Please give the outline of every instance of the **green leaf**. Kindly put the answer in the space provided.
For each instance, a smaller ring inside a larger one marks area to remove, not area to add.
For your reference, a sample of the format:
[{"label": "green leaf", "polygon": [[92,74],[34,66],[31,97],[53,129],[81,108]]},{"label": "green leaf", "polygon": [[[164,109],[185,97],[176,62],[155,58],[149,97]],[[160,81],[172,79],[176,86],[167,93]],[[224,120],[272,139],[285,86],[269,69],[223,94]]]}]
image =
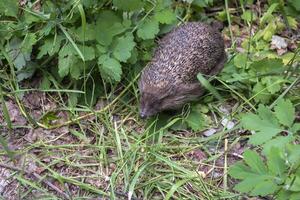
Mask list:
[{"label": "green leaf", "polygon": [[[241,16],[241,18],[247,22],[255,21],[256,19],[257,18],[255,13],[250,10],[246,10]],[[251,16],[252,14],[252,18]]]},{"label": "green leaf", "polygon": [[[287,148],[288,161],[292,166],[296,166],[295,167],[299,165],[300,163],[300,146],[298,143],[297,145],[293,144],[288,144],[287,146],[286,144]],[[300,176],[300,173],[299,174]]]},{"label": "green leaf", "polygon": [[114,57],[118,59],[118,60],[122,62],[126,62],[131,56],[131,52],[133,49],[136,43],[134,42],[134,38],[132,34],[133,33],[127,33],[126,35],[118,38],[116,42],[118,42],[117,43],[114,49],[113,48],[113,53]]},{"label": "green leaf", "polygon": [[130,11],[141,10],[139,9],[143,8],[144,2],[141,0],[113,0],[113,5],[117,7],[117,8],[122,10],[125,11]]},{"label": "green leaf", "polygon": [[300,191],[300,175],[298,171],[298,174],[294,174],[294,176],[292,176],[288,177],[288,178],[285,183],[285,186],[286,190],[287,190],[294,193],[295,191],[295,193],[299,193]]},{"label": "green leaf", "polygon": [[272,96],[271,95],[266,88],[266,86],[264,86],[261,82],[257,82],[254,86],[253,88],[253,92],[255,96],[254,98],[256,102],[267,103],[269,102]]},{"label": "green leaf", "polygon": [[279,125],[277,119],[273,113],[269,108],[262,104],[259,104],[258,109],[257,108],[258,115],[261,119],[265,119],[266,120],[272,124],[275,124],[277,128],[278,126],[279,128]]},{"label": "green leaf", "polygon": [[252,176],[250,177],[249,177],[245,179],[239,183],[235,185],[234,189],[239,191],[242,192],[247,193],[251,191],[260,180],[261,178],[261,176]]},{"label": "green leaf", "polygon": [[[6,125],[11,131],[12,129],[12,122],[9,114],[8,109],[6,105],[6,101],[5,103],[2,87],[2,85],[0,85],[0,99],[2,111],[1,110],[4,119],[6,123]],[[5,141],[6,140],[3,140],[3,144]],[[0,141],[1,143],[1,139],[0,137]]]},{"label": "green leaf", "polygon": [[259,174],[265,174],[267,173],[267,169],[260,156],[254,151],[250,150],[246,150],[243,155],[244,156],[244,160],[249,167],[253,170],[251,171],[257,172]]},{"label": "green leaf", "polygon": [[192,4],[200,7],[203,8],[207,7],[210,3],[210,5],[214,2],[211,0],[189,0],[192,1]]},{"label": "green leaf", "polygon": [[265,11],[265,14],[261,17],[260,22],[262,24],[269,22],[274,18],[272,14],[276,9],[279,4],[278,3],[274,3],[270,5],[268,9],[266,13]]},{"label": "green leaf", "polygon": [[266,58],[263,59],[258,61],[253,61],[255,62],[251,63],[250,68],[251,69],[258,73],[264,74],[266,73],[270,73],[274,72],[274,73],[278,72],[282,72],[284,70],[283,65],[282,59],[274,58],[272,59]]},{"label": "green leaf", "polygon": [[271,180],[266,180],[258,182],[254,185],[254,187],[250,194],[254,196],[266,196],[274,193],[280,188]]},{"label": "green leaf", "polygon": [[274,124],[269,121],[270,120],[262,119],[257,115],[250,113],[252,114],[247,114],[242,117],[241,121],[244,128],[249,130],[256,131],[256,133],[255,134],[251,136],[249,141],[251,144],[258,145],[262,144],[267,141],[269,140],[277,134],[281,132],[283,130],[276,124]]},{"label": "green leaf", "polygon": [[234,58],[234,65],[239,68],[246,68],[247,58],[247,54],[245,54],[239,53],[241,54],[237,54]]},{"label": "green leaf", "polygon": [[276,77],[266,76],[268,77],[263,77],[261,80],[261,82],[267,86],[267,90],[272,94],[274,94],[278,92],[282,89],[282,87],[280,83],[284,82],[284,79],[280,77]]},{"label": "green leaf", "polygon": [[70,69],[73,65],[77,59],[76,58],[76,52],[73,46],[70,43],[66,45],[59,51],[58,69],[58,73],[61,78],[62,78],[68,75],[70,71]]},{"label": "green leaf", "polygon": [[85,61],[89,61],[94,59],[95,57],[95,51],[93,47],[89,46],[86,46],[80,45],[78,46],[83,55]]},{"label": "green leaf", "polygon": [[16,0],[0,0],[0,13],[6,16],[8,16],[17,17],[18,11],[18,2],[20,1]]},{"label": "green leaf", "polygon": [[289,25],[293,30],[297,30],[298,26],[298,23],[296,19],[292,17],[288,16],[287,15],[287,20]]},{"label": "green leaf", "polygon": [[176,19],[176,15],[173,11],[172,9],[164,9],[166,10],[162,10],[156,13],[155,14],[155,19],[161,23],[166,24],[172,24]]},{"label": "green leaf", "polygon": [[74,32],[76,32],[74,33],[78,35],[77,40],[82,42],[85,41],[91,41],[96,39],[96,31],[95,33],[96,25],[94,24],[86,24],[86,28],[84,31],[82,26],[78,27]]},{"label": "green leaf", "polygon": [[104,10],[106,11],[103,11],[99,14],[98,19],[96,23],[96,28],[95,32],[97,33],[96,36],[96,40],[101,44],[105,46],[107,46],[111,44],[113,37],[125,31],[126,30],[124,26],[122,25],[122,21],[120,17],[113,12],[108,10]]},{"label": "green leaf", "polygon": [[290,100],[288,100],[280,99],[277,103],[277,104],[274,109],[275,110],[275,114],[280,123],[288,127],[289,127],[293,124],[295,117],[295,109],[293,105]]},{"label": "green leaf", "polygon": [[229,175],[233,177],[233,178],[240,179],[245,179],[249,177],[251,177],[256,174],[249,168],[249,167],[245,165],[241,162],[236,162],[234,165],[229,168]]},{"label": "green leaf", "polygon": [[9,42],[7,49],[10,59],[13,61],[14,65],[17,69],[17,70],[21,70],[26,64],[27,61],[30,61],[30,53],[25,53],[21,52],[22,39],[21,41],[20,39],[15,37],[10,41]]},{"label": "green leaf", "polygon": [[290,131],[293,133],[299,133],[300,129],[300,123],[296,123],[291,127]]},{"label": "green leaf", "polygon": [[204,129],[205,125],[205,120],[202,113],[198,111],[194,110],[193,109],[185,120],[187,122],[188,126],[189,127],[194,131],[199,131]]},{"label": "green leaf", "polygon": [[145,21],[138,29],[137,34],[140,38],[145,40],[147,39],[151,39],[155,38],[156,35],[159,31],[159,22],[157,20],[153,19],[151,20],[145,20]]},{"label": "green leaf", "polygon": [[288,4],[292,5],[297,11],[300,11],[300,1],[296,0],[288,0]]},{"label": "green leaf", "polygon": [[282,177],[283,173],[284,173],[286,168],[285,164],[285,160],[281,158],[281,153],[279,148],[275,147],[271,147],[271,150],[267,156],[267,163],[269,171],[270,171],[276,176]]},{"label": "green leaf", "polygon": [[101,72],[103,78],[106,78],[111,79],[118,82],[119,81],[121,80],[122,68],[121,64],[115,59],[110,57],[106,54],[101,56],[100,56],[98,60],[99,67],[99,71]]},{"label": "green leaf", "polygon": [[300,192],[293,192],[290,196],[289,200],[299,200],[300,194]]},{"label": "green leaf", "polygon": [[74,55],[69,55],[65,57],[59,57],[58,68],[58,72],[60,77],[62,78],[68,75],[70,71],[70,68],[74,66],[73,65],[77,62],[75,62],[76,58]]},{"label": "green leaf", "polygon": [[278,136],[273,139],[270,140],[266,142],[263,146],[263,153],[266,155],[271,154],[269,153],[273,153],[271,151],[272,147],[277,147],[281,149],[285,149],[287,144],[294,140],[294,137],[291,135],[287,135],[289,136]]},{"label": "green leaf", "polygon": [[39,47],[39,52],[37,56],[38,59],[42,58],[43,56],[49,54],[47,55],[51,56],[58,52],[59,51],[61,42],[64,39],[60,36],[55,37],[57,38],[48,38],[44,40],[44,44]]},{"label": "green leaf", "polygon": [[36,35],[32,33],[28,33],[28,35],[27,33],[22,43],[22,50],[20,50],[24,53],[31,53],[32,49],[32,46],[37,42]]},{"label": "green leaf", "polygon": [[50,89],[51,82],[50,81],[47,75],[44,74],[43,77],[42,81],[39,87],[41,90],[45,90]]},{"label": "green leaf", "polygon": [[75,61],[73,61],[73,65],[70,66],[70,73],[71,77],[77,80],[78,80],[81,74],[84,64],[84,62],[82,60],[75,57],[75,59],[74,57]]}]

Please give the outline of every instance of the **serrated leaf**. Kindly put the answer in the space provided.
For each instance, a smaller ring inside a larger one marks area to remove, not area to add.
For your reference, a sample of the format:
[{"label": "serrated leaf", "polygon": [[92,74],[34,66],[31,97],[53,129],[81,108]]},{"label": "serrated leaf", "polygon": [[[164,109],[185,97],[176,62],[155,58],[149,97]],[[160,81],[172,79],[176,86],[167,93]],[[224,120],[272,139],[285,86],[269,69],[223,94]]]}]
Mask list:
[{"label": "serrated leaf", "polygon": [[51,82],[50,81],[47,75],[43,75],[43,78],[41,83],[39,87],[40,89],[45,90],[50,89]]},{"label": "serrated leaf", "polygon": [[252,114],[247,114],[242,117],[241,121],[244,128],[250,130],[256,131],[256,133],[255,134],[251,136],[249,141],[251,144],[258,145],[262,144],[267,141],[269,140],[283,130],[276,124],[273,124],[269,121],[265,119],[262,119],[257,115],[250,113]]},{"label": "serrated leaf", "polygon": [[[294,166],[298,166],[300,163],[300,145],[287,144],[286,147],[287,145],[287,149],[288,161],[289,163]],[[299,174],[300,176],[300,172],[299,170]]]},{"label": "serrated leaf", "polygon": [[269,171],[270,171],[276,176],[277,176],[281,177],[283,173],[284,173],[286,168],[285,164],[285,160],[281,158],[281,153],[279,148],[273,146],[267,155],[267,164]]},{"label": "serrated leaf", "polygon": [[37,56],[38,59],[42,58],[42,56],[47,55],[51,56],[58,52],[59,51],[61,42],[64,39],[60,36],[55,37],[57,38],[48,38],[44,40],[44,44],[39,47],[39,52]]},{"label": "serrated leaf", "polygon": [[255,72],[262,73],[262,74],[266,73],[277,72],[282,72],[284,70],[283,65],[282,59],[274,58],[272,59],[266,58],[263,59],[258,61],[254,61],[250,66],[251,69],[255,70]]},{"label": "serrated leaf", "polygon": [[105,78],[107,77],[117,82],[121,80],[122,68],[121,64],[115,59],[110,57],[106,54],[101,56],[100,56],[98,60],[99,67],[99,71],[101,72],[103,78]]},{"label": "serrated leaf", "polygon": [[258,115],[261,119],[264,119],[268,121],[273,124],[277,124],[276,125],[278,128],[279,126],[278,122],[274,114],[269,108],[262,104],[259,104],[257,111]]},{"label": "serrated leaf", "polygon": [[267,13],[266,11],[262,17],[261,16],[260,23],[263,24],[265,23],[268,22],[273,19],[273,17],[272,13],[275,11],[279,4],[278,3],[274,3],[270,5],[267,11]]},{"label": "serrated leaf", "polygon": [[254,151],[250,150],[246,150],[243,155],[244,156],[244,160],[248,166],[252,169],[252,171],[257,173],[260,174],[265,174],[267,173],[267,169],[260,156]]},{"label": "serrated leaf", "polygon": [[294,138],[292,135],[287,135],[289,136],[278,136],[273,139],[270,140],[263,145],[263,153],[266,155],[270,154],[271,152],[272,154],[271,149],[273,147],[277,147],[281,149],[285,149],[286,145],[295,139]]},{"label": "serrated leaf", "polygon": [[242,163],[242,162],[238,162],[236,163],[232,166],[229,169],[229,175],[233,177],[233,178],[240,179],[245,179],[249,177],[251,177],[256,174],[255,173],[251,171],[251,169],[247,166]]},{"label": "serrated leaf", "polygon": [[70,69],[73,65],[75,63],[76,57],[73,55],[68,55],[64,57],[59,57],[58,68],[58,72],[60,77],[62,78],[68,75],[70,71]]},{"label": "serrated leaf", "polygon": [[296,123],[291,127],[290,131],[291,129],[291,132],[297,134],[295,133],[299,133],[300,129],[300,123]]},{"label": "serrated leaf", "polygon": [[156,0],[156,4],[155,11],[160,11],[166,8],[170,8],[172,5],[172,0]]},{"label": "serrated leaf", "polygon": [[93,60],[95,57],[95,51],[93,47],[89,46],[86,46],[80,45],[78,46],[84,57],[84,60],[87,61]]},{"label": "serrated leaf", "polygon": [[298,26],[298,23],[296,19],[292,17],[288,16],[287,15],[287,20],[289,25],[293,30],[297,30]]},{"label": "serrated leaf", "polygon": [[7,49],[10,59],[13,61],[14,65],[17,69],[18,71],[22,69],[26,64],[27,61],[30,61],[30,53],[22,53],[21,50],[22,40],[20,40],[20,39],[16,37],[10,40]]},{"label": "serrated leaf", "polygon": [[204,123],[205,121],[202,113],[198,112],[199,111],[192,110],[186,119],[187,120],[185,120],[188,125],[188,127],[189,127],[194,131],[198,131],[203,130],[204,126],[205,127]]},{"label": "serrated leaf", "polygon": [[59,57],[65,57],[69,55],[76,55],[76,52],[73,46],[69,43],[68,44],[62,47],[59,52]]},{"label": "serrated leaf", "polygon": [[251,191],[255,186],[261,178],[260,176],[252,176],[245,179],[239,183],[235,185],[234,189],[239,191],[242,192],[247,193]]},{"label": "serrated leaf", "polygon": [[77,80],[78,80],[81,74],[83,66],[84,66],[84,62],[80,59],[79,61],[79,59],[75,57],[75,59],[70,67],[70,73],[71,77]]},{"label": "serrated leaf", "polygon": [[82,42],[84,41],[88,41],[95,40],[96,36],[96,31],[95,33],[96,25],[94,24],[86,24],[86,30],[82,30],[84,29],[82,27],[78,27],[75,31],[75,33],[76,33],[78,37],[77,36],[77,40]]},{"label": "serrated leaf", "polygon": [[254,196],[259,196],[257,195],[263,196],[267,196],[267,195],[275,193],[275,191],[279,189],[279,185],[278,187],[272,180],[264,180],[259,182],[258,182],[255,184],[253,189],[250,194]]},{"label": "serrated leaf", "polygon": [[122,21],[120,17],[113,12],[108,10],[104,10],[106,11],[103,11],[99,14],[98,19],[96,23],[96,28],[95,32],[97,33],[96,36],[96,40],[101,44],[105,46],[107,46],[110,44],[111,44],[113,37],[125,31],[125,29],[123,25],[122,26]]},{"label": "serrated leaf", "polygon": [[176,19],[176,15],[173,11],[172,9],[164,9],[166,10],[162,10],[156,13],[155,14],[155,19],[161,23],[166,24],[172,24]]},{"label": "serrated leaf", "polygon": [[28,62],[27,62],[25,67],[17,71],[17,81],[19,82],[25,79],[27,79],[33,76],[33,75],[37,68],[38,68],[36,63],[30,61]]},{"label": "serrated leaf", "polygon": [[266,86],[264,86],[261,82],[257,82],[254,86],[253,88],[253,92],[255,96],[254,98],[256,102],[267,103],[269,102],[272,96],[271,95],[266,88]]},{"label": "serrated leaf", "polygon": [[268,77],[263,77],[261,80],[261,82],[267,86],[267,90],[272,94],[274,94],[278,92],[282,89],[282,87],[280,83],[284,82],[284,79],[280,77],[276,77],[266,76]]},{"label": "serrated leaf", "polygon": [[22,43],[21,51],[24,53],[31,53],[32,49],[32,47],[37,41],[36,35],[32,33],[28,33],[28,35],[27,33]]},{"label": "serrated leaf", "polygon": [[145,21],[138,29],[137,34],[140,38],[145,40],[147,39],[151,39],[155,38],[156,35],[159,31],[159,24],[157,20],[153,19],[149,20],[145,20]]},{"label": "serrated leaf", "polygon": [[134,38],[132,34],[130,33],[129,33],[124,36],[118,38],[116,42],[117,42],[116,46],[114,47],[113,52],[114,57],[118,59],[118,60],[122,62],[126,62],[130,57],[131,56],[131,52],[133,49],[136,43],[134,42]]},{"label": "serrated leaf", "polygon": [[234,65],[239,68],[246,68],[247,56],[247,54],[243,54],[241,53],[239,54],[234,57]]},{"label": "serrated leaf", "polygon": [[62,78],[68,75],[70,71],[70,69],[76,60],[77,60],[75,54],[76,56],[76,52],[73,46],[70,43],[66,45],[59,51],[58,69],[58,73],[61,78]]},{"label": "serrated leaf", "polygon": [[262,35],[264,40],[266,41],[270,41],[272,37],[276,32],[277,27],[274,21],[270,23],[265,27],[264,31],[263,29],[263,33]]},{"label": "serrated leaf", "polygon": [[247,22],[255,21],[256,19],[257,18],[255,13],[250,10],[246,10],[246,12],[245,10],[241,16],[241,18]]},{"label": "serrated leaf", "polygon": [[290,100],[288,100],[280,99],[277,103],[277,104],[274,109],[275,110],[275,114],[280,123],[288,127],[289,127],[293,124],[295,117],[295,109],[293,105]]},{"label": "serrated leaf", "polygon": [[0,13],[6,16],[8,16],[17,17],[18,11],[18,2],[20,1],[16,0],[0,0]]},{"label": "serrated leaf", "polygon": [[113,5],[117,7],[117,8],[122,10],[125,11],[132,11],[139,10],[143,7],[144,3],[142,0],[113,0]]}]

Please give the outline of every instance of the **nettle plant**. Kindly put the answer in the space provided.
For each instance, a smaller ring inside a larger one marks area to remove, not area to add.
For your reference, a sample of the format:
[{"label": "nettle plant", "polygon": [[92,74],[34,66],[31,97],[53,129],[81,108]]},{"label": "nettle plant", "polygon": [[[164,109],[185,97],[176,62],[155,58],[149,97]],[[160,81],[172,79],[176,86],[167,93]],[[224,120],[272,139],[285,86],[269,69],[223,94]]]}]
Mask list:
[{"label": "nettle plant", "polygon": [[[241,192],[250,194],[252,196],[266,196],[271,195],[279,199],[299,199],[300,193],[300,150],[299,139],[300,123],[295,123],[295,109],[290,100],[279,99],[273,110],[263,105],[260,104],[256,114],[250,113],[242,116],[241,121],[243,128],[252,132],[248,142],[253,146],[258,147],[259,151],[250,150],[246,150],[243,155],[243,161],[238,162],[230,168],[229,173],[234,178],[242,180],[233,188]],[[259,150],[262,155],[260,157]]]},{"label": "nettle plant", "polygon": [[[18,0],[0,0],[0,15],[4,22],[0,26],[1,45],[5,51],[0,58],[5,63],[11,62],[14,66],[18,82],[31,77],[38,71],[42,76],[41,89],[48,89],[54,87],[61,87],[79,90],[85,90],[86,94],[94,94],[95,97],[104,91],[100,89],[103,82],[113,85],[121,81],[124,74],[129,74],[128,79],[132,78],[151,58],[153,49],[155,45],[155,37],[169,31],[181,21],[186,21],[191,15],[192,9],[201,10],[211,4],[213,0],[199,1],[151,0],[95,0],[25,1],[26,5],[20,5]],[[77,98],[76,94],[71,97],[76,105]]]},{"label": "nettle plant", "polygon": [[[244,28],[236,30],[237,37],[240,41],[239,48],[239,52],[236,51],[225,67],[221,76],[222,80],[232,85],[232,87],[239,90],[244,89],[249,91],[248,95],[256,102],[266,104],[270,102],[296,79],[300,72],[297,66],[300,61],[299,51],[299,47],[289,51],[287,47],[289,43],[293,42],[292,37],[283,36],[288,30],[290,34],[296,34],[299,29],[300,4],[296,3],[298,1],[289,1],[285,2],[281,0],[271,0],[268,4],[264,11],[259,18],[255,9],[245,9],[249,6],[244,5],[241,17],[232,18],[237,22],[247,24],[247,33]],[[279,44],[275,47],[271,47],[273,43]],[[274,49],[281,50],[278,54]]]}]

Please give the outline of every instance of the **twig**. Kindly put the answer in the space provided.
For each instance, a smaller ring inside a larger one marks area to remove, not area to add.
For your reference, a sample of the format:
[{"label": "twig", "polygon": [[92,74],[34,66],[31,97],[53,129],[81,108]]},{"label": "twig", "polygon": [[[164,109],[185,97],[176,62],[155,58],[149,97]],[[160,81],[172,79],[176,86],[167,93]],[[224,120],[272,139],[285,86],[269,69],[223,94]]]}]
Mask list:
[{"label": "twig", "polygon": [[227,170],[228,172],[227,166],[228,168],[227,163],[227,159],[228,143],[228,139],[226,138],[224,142],[224,165],[223,176],[224,174],[223,183],[223,187],[224,191],[226,191],[228,187],[227,182]]}]

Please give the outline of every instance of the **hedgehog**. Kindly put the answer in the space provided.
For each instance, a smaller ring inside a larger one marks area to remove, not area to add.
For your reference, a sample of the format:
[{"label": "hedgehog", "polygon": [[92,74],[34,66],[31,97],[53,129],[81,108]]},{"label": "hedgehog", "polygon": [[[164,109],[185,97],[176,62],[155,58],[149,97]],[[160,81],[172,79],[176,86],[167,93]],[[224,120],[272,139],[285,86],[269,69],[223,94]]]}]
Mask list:
[{"label": "hedgehog", "polygon": [[165,110],[175,110],[181,108],[183,105],[196,99],[204,93],[204,89],[197,79],[197,74],[200,73],[204,75],[212,76],[218,74],[222,69],[226,60],[226,55],[224,47],[224,41],[219,31],[212,26],[201,22],[189,22],[177,27],[163,37],[158,43],[157,47],[151,60],[142,71],[138,85],[140,93],[140,114],[141,118],[147,118]]}]

